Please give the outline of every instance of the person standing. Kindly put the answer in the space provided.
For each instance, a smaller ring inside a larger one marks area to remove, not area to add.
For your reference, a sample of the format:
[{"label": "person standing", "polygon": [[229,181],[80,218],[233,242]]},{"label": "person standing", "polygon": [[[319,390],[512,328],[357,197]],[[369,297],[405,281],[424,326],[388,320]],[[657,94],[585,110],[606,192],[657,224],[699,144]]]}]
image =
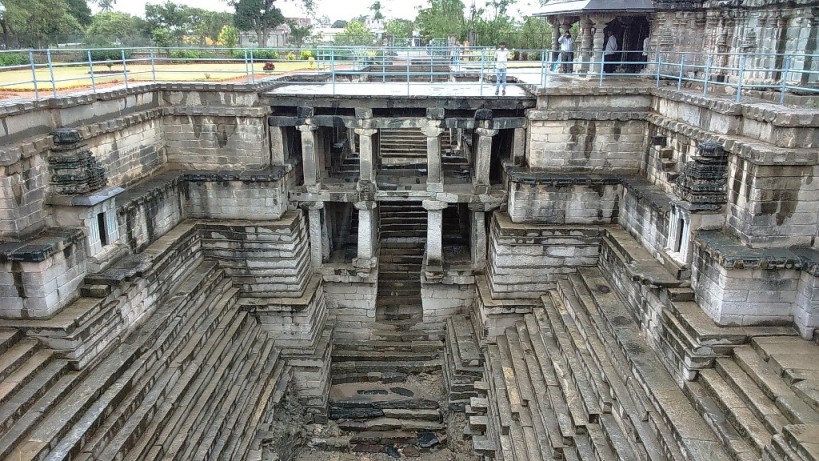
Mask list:
[{"label": "person standing", "polygon": [[500,42],[498,49],[495,50],[494,57],[496,69],[496,86],[495,95],[498,95],[502,86],[502,94],[506,95],[507,77],[507,65],[509,57],[509,51],[506,47],[506,42]]},{"label": "person standing", "polygon": [[569,30],[567,30],[558,40],[560,47],[560,59],[562,63],[562,73],[571,73],[573,70],[573,47],[574,41]]},{"label": "person standing", "polygon": [[612,63],[617,60],[618,43],[612,31],[607,29],[606,34],[607,38],[604,49],[604,72],[609,73],[614,72],[616,65]]}]

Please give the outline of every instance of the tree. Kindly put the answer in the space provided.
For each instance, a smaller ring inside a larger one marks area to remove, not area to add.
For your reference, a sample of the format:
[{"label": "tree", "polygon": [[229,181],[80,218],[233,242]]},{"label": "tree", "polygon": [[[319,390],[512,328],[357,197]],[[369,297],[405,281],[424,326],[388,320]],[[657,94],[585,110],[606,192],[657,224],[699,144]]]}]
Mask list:
[{"label": "tree", "polygon": [[365,24],[359,21],[351,21],[347,26],[343,32],[335,37],[335,44],[342,46],[368,46],[374,44],[375,36]]},{"label": "tree", "polygon": [[290,38],[292,45],[300,48],[306,39],[312,35],[313,27],[311,24],[301,24],[297,21],[292,20],[288,20],[288,24],[290,28]]},{"label": "tree", "polygon": [[220,32],[218,38],[218,44],[225,47],[232,48],[238,44],[239,40],[239,32],[234,26],[230,25],[225,25]]},{"label": "tree", "polygon": [[194,24],[198,24],[200,19],[198,14],[193,14],[192,8],[182,5],[178,5],[168,0],[163,4],[153,4],[149,3],[145,5],[145,19],[148,24],[153,36],[156,29],[163,29],[169,32],[176,44],[180,44],[186,35],[190,35]]},{"label": "tree", "polygon": [[465,26],[464,11],[464,3],[460,0],[428,0],[428,6],[419,11],[416,21],[420,29],[422,35],[428,38],[445,38],[452,35],[460,39],[464,37]]},{"label": "tree", "polygon": [[385,29],[386,33],[391,35],[395,38],[408,38],[412,37],[413,30],[414,26],[412,22],[408,20],[404,19],[392,19],[387,21],[385,25]]},{"label": "tree", "polygon": [[68,10],[69,14],[76,19],[79,24],[83,27],[88,27],[92,21],[92,16],[91,11],[86,0],[67,0]]},{"label": "tree", "polygon": [[144,44],[147,40],[146,33],[146,25],[142,19],[125,13],[117,12],[107,12],[98,14],[93,16],[92,22],[86,31],[86,42],[93,46],[110,46],[115,43],[126,46]]},{"label": "tree", "polygon": [[233,23],[233,15],[229,13],[209,11],[196,8],[190,8],[193,17],[198,14],[200,21],[194,23],[193,32],[196,36],[199,45],[209,45],[217,43],[222,30]]},{"label": "tree", "polygon": [[385,18],[381,12],[382,6],[380,1],[378,0],[377,0],[373,2],[373,3],[369,8],[373,13],[372,19],[377,21],[381,20]]},{"label": "tree", "polygon": [[117,0],[95,0],[101,11],[102,12],[111,12]]},{"label": "tree", "polygon": [[332,23],[331,27],[334,28],[338,28],[342,29],[347,27],[348,23],[348,21],[344,20],[337,20]]},{"label": "tree", "polygon": [[280,10],[274,4],[276,0],[231,0],[231,5],[235,8],[234,23],[239,30],[253,30],[257,36],[259,46],[266,46],[270,32],[276,27],[284,23],[285,19]]},{"label": "tree", "polygon": [[63,0],[4,0],[6,11],[3,15],[3,22],[4,32],[8,31],[9,40],[21,46],[43,48],[48,45],[57,43],[60,37],[64,37],[69,34],[79,32],[82,28],[78,21],[70,14],[67,2]]}]

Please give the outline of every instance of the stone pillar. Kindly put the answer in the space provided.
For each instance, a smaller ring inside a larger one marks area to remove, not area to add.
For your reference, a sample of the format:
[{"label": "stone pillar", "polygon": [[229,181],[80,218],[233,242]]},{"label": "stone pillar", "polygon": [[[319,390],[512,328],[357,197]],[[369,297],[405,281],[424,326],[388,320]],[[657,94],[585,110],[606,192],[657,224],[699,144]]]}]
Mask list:
[{"label": "stone pillar", "polygon": [[307,124],[296,127],[301,132],[302,148],[302,156],[304,179],[304,183],[306,187],[318,186],[320,183],[319,176],[317,152],[317,133],[318,127],[314,125]]},{"label": "stone pillar", "polygon": [[559,26],[560,22],[560,17],[555,17],[551,16],[553,17],[549,17],[549,22],[551,26],[552,30],[551,45],[551,55],[545,58],[547,61],[555,59],[559,59],[559,54],[560,46],[558,41],[561,35],[561,31]]},{"label": "stone pillar", "polygon": [[284,165],[285,161],[287,145],[287,136],[285,131],[286,127],[273,126],[269,127],[270,138],[271,160],[271,165]]},{"label": "stone pillar", "polygon": [[350,151],[351,154],[354,155],[356,154],[356,147],[355,138],[356,134],[354,128],[349,128],[347,129],[348,133],[348,144]]},{"label": "stone pillar", "polygon": [[440,126],[440,122],[436,121],[426,126],[422,127],[421,131],[427,136],[427,191],[432,192],[443,192],[443,178],[441,148],[441,136],[444,130]]},{"label": "stone pillar", "polygon": [[511,154],[511,162],[515,165],[523,165],[525,162],[526,136],[526,132],[525,128],[514,128],[513,143],[513,148]]},{"label": "stone pillar", "polygon": [[492,146],[493,137],[498,134],[498,130],[485,128],[476,128],[475,130],[478,136],[478,140],[475,152],[474,174],[473,183],[476,186],[488,186],[490,183],[490,170]]},{"label": "stone pillar", "polygon": [[359,155],[360,163],[360,172],[359,181],[375,182],[375,161],[376,161],[373,142],[373,137],[378,133],[378,129],[364,128],[356,128],[355,133],[359,135],[359,139],[360,151]]},{"label": "stone pillar", "polygon": [[377,201],[363,201],[353,204],[358,211],[358,225],[357,258],[352,262],[359,276],[363,277],[367,277],[372,269],[376,267],[377,225]]},{"label": "stone pillar", "polygon": [[[605,45],[605,37],[604,30],[606,25],[610,22],[610,18],[606,16],[593,16],[589,19],[593,22],[594,29],[592,48],[592,61],[590,67],[590,72],[593,74],[598,74],[603,71],[602,62],[604,57],[603,53],[603,49]],[[618,49],[620,45],[618,42]]]},{"label": "stone pillar", "polygon": [[480,270],[484,268],[487,260],[487,243],[486,220],[486,213],[483,206],[473,207],[471,203],[469,207],[471,212],[470,233],[470,244],[472,268],[475,270]]},{"label": "stone pillar", "polygon": [[318,270],[322,265],[324,257],[324,226],[323,222],[324,202],[312,202],[305,205],[308,211],[311,261],[314,270]]},{"label": "stone pillar", "polygon": [[443,217],[443,210],[449,205],[445,202],[432,200],[425,200],[421,203],[428,212],[428,225],[426,249],[426,263],[428,271],[443,270],[443,246],[442,239]]},{"label": "stone pillar", "polygon": [[589,62],[593,54],[593,44],[592,23],[586,18],[580,20],[581,29],[580,34],[581,36],[580,51],[575,53],[575,62],[580,65],[580,73],[586,73],[589,69]]}]

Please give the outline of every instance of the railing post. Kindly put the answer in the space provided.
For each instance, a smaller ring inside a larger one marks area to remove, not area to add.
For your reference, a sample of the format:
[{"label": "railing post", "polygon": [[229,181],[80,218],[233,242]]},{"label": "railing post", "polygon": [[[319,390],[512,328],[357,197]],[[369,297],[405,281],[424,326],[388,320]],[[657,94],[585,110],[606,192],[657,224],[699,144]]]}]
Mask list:
[{"label": "railing post", "polygon": [[663,62],[662,59],[662,53],[658,51],[657,53],[656,68],[656,87],[659,88],[660,80],[661,67]]},{"label": "railing post", "polygon": [[780,93],[780,104],[784,104],[785,98],[785,93],[788,86],[787,81],[791,66],[791,56],[784,56],[784,67],[781,78]]},{"label": "railing post", "polygon": [[484,95],[483,94],[483,92],[485,65],[485,51],[482,47],[480,50],[481,60],[481,68],[479,80],[480,86],[480,96]]},{"label": "railing post", "polygon": [[152,48],[150,51],[150,58],[152,77],[152,83],[156,83],[156,76],[155,55],[155,50]]},{"label": "railing post", "polygon": [[125,52],[124,48],[122,48],[121,51],[121,56],[123,67],[123,71],[124,81],[126,89],[128,89],[129,85],[127,73],[127,68]]},{"label": "railing post", "polygon": [[685,60],[685,54],[681,53],[680,61],[679,66],[678,82],[677,89],[678,92],[681,91],[682,80],[683,76]]},{"label": "railing post", "polygon": [[254,60],[253,49],[251,49],[250,52],[250,60],[251,78],[251,82],[255,84],[255,69]]},{"label": "railing post", "polygon": [[709,54],[708,57],[706,64],[705,74],[703,86],[703,95],[707,95],[708,85],[710,81],[710,74],[712,63],[712,59],[713,55]]},{"label": "railing post", "polygon": [[603,79],[605,71],[605,53],[601,55],[601,60],[599,69],[599,77],[598,86],[602,88]]},{"label": "railing post", "polygon": [[410,67],[411,57],[408,51],[406,61],[406,72],[407,92],[407,96],[410,96],[411,93],[410,88]]},{"label": "railing post", "polygon": [[250,72],[248,62],[248,51],[245,47],[243,50],[244,61],[246,70],[246,79],[250,76]]},{"label": "railing post", "polygon": [[335,63],[335,49],[331,47],[331,57],[330,55],[331,61],[331,70],[332,92],[335,97],[336,91],[336,86]]},{"label": "railing post", "polygon": [[90,50],[88,50],[87,53],[88,62],[89,66],[89,73],[91,81],[93,94],[96,94],[96,87],[95,76],[93,66],[93,62],[92,55]]},{"label": "railing post", "polygon": [[29,50],[29,58],[32,74],[32,81],[34,88],[35,95],[35,99],[39,99],[39,91],[37,78],[36,73],[36,65],[34,59],[34,55],[32,50]]},{"label": "railing post", "polygon": [[546,74],[551,67],[547,68],[545,67],[546,63],[545,57],[546,50],[545,52],[545,48],[542,52],[541,57],[541,87],[545,87],[546,85],[547,76]]},{"label": "railing post", "polygon": [[740,66],[738,80],[736,95],[736,102],[741,102],[741,95],[743,84],[744,75],[746,63],[746,54],[744,53],[740,55]]},{"label": "railing post", "polygon": [[54,73],[52,58],[50,49],[47,49],[47,59],[50,76],[51,83],[52,87],[52,93],[55,98],[57,95],[56,87],[56,83]]}]

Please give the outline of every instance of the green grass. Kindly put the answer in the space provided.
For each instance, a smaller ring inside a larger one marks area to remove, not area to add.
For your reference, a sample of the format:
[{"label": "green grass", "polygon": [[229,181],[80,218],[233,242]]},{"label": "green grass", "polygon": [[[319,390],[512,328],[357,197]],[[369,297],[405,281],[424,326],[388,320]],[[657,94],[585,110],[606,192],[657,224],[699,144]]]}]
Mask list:
[{"label": "green grass", "polygon": [[[246,70],[245,63],[179,63],[156,65],[156,81],[210,81],[217,82],[248,77],[249,66]],[[92,81],[88,66],[59,66],[54,68],[54,77],[57,82],[57,89],[66,89],[92,86]],[[0,90],[23,91],[34,91],[31,69],[16,70],[0,71]],[[276,71],[266,73],[263,69],[264,63],[255,63],[252,69],[257,78],[302,70],[314,70],[307,61],[283,61],[275,63]],[[109,71],[105,64],[94,64],[94,79],[97,84],[123,82],[122,64],[114,64],[110,69],[118,74],[107,75],[96,73]],[[150,65],[128,65],[128,82],[149,82],[155,79]],[[39,89],[51,89],[51,83],[49,68],[37,68],[36,75]]]}]

